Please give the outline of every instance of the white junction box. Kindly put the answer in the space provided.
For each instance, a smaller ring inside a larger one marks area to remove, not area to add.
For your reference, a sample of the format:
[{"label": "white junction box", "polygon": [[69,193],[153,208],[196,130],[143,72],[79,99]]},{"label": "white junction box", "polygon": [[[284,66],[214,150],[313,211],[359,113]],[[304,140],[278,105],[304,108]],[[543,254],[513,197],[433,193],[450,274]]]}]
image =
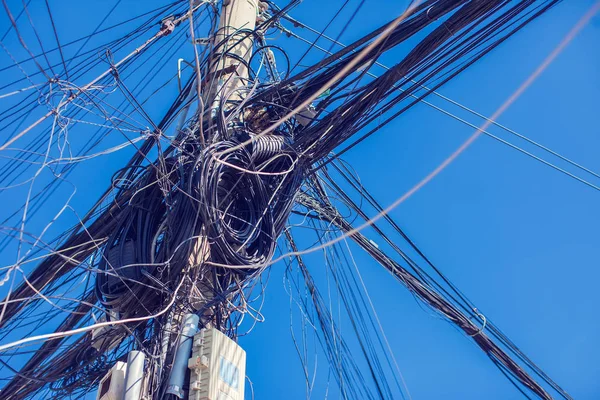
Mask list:
[{"label": "white junction box", "polygon": [[123,394],[125,383],[125,378],[127,366],[126,362],[116,362],[115,364],[103,378],[100,382],[97,396],[97,400],[120,400],[123,398]]},{"label": "white junction box", "polygon": [[215,328],[211,328],[202,330],[194,336],[192,355],[187,365],[191,369],[189,399],[194,400],[244,400],[246,353],[237,343]]}]

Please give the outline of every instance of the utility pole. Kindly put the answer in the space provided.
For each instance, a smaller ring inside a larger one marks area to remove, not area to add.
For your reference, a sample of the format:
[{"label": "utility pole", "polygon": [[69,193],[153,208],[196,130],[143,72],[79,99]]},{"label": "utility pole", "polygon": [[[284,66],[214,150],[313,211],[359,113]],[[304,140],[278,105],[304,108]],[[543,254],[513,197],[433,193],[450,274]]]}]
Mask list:
[{"label": "utility pole", "polygon": [[259,0],[223,0],[221,16],[219,23],[219,28],[215,36],[213,44],[212,67],[212,74],[211,81],[217,81],[215,87],[209,89],[207,95],[212,96],[214,101],[206,103],[213,105],[213,110],[217,110],[223,95],[226,99],[241,100],[242,96],[238,89],[248,85],[249,71],[247,64],[251,59],[254,40],[254,35],[249,32],[254,31],[259,10]]},{"label": "utility pole", "polygon": [[[254,42],[254,35],[248,32],[255,30],[257,17],[259,12],[259,0],[223,0],[218,29],[212,41],[213,51],[210,57],[211,61],[210,74],[204,81],[199,95],[205,98],[204,104],[211,104],[210,117],[214,117],[219,108],[224,93],[228,99],[242,100],[243,95],[237,90],[247,85],[249,76],[249,70],[247,65],[251,59]],[[190,265],[194,268],[199,268],[210,256],[210,250],[206,237],[199,237],[190,255]],[[197,295],[200,301],[191,301],[196,309],[200,309],[212,296],[209,285],[199,281]],[[204,280],[211,279],[213,274],[209,274]],[[196,79],[202,79],[199,75]]]},{"label": "utility pole", "polygon": [[[206,267],[204,262],[210,258],[210,250],[207,237],[201,236],[197,241],[190,256],[190,275],[196,278],[190,302],[194,310],[190,310],[184,315],[180,314],[175,322],[180,324],[180,338],[171,350],[176,352],[172,365],[167,393],[182,399],[214,399],[221,398],[223,392],[230,400],[244,400],[245,368],[245,352],[234,342],[208,323],[204,323],[192,312],[202,310],[213,298],[211,285],[218,277],[214,267]],[[197,96],[208,96],[204,104],[211,104],[210,118],[214,117],[221,107],[228,109],[225,102],[243,100],[244,94],[242,89],[248,85],[249,73],[248,64],[251,58],[254,42],[254,31],[259,10],[259,0],[223,0],[218,29],[212,42],[212,50],[209,75],[200,87],[201,92]],[[186,374],[190,374],[189,389],[186,393],[182,390]],[[202,274],[194,273],[202,269]]]},{"label": "utility pole", "polygon": [[[215,115],[221,107],[221,101],[234,100],[242,100],[244,96],[240,89],[248,85],[249,75],[248,64],[252,56],[254,41],[254,31],[259,13],[260,0],[223,0],[218,29],[212,41],[212,54],[208,57],[211,61],[210,74],[204,81],[199,96],[206,96],[205,104],[212,104],[211,117]],[[190,256],[190,265],[195,268],[199,268],[210,256],[210,250],[206,237],[200,237],[197,241]],[[190,300],[196,309],[200,309],[206,301],[212,300],[210,285],[205,282],[197,282],[198,288],[197,294],[200,301]],[[214,279],[214,273],[204,275],[204,281]]]},{"label": "utility pole", "polygon": [[[245,377],[245,352],[234,342],[195,314],[213,300],[211,284],[218,277],[214,267],[204,265],[211,255],[207,237],[201,235],[194,244],[189,259],[189,276],[191,283],[187,286],[191,308],[179,307],[169,313],[162,334],[159,368],[144,368],[143,352],[131,351],[127,363],[120,362],[107,374],[98,390],[97,400],[147,400],[157,395],[148,392],[153,373],[157,373],[166,386],[164,393],[173,398],[217,400],[224,394],[230,400],[243,400]],[[260,9],[264,7],[259,0],[223,0],[218,29],[212,40],[212,53],[209,57],[208,77],[197,76],[201,93],[197,93],[211,109],[209,113],[211,119],[219,112],[231,109],[226,103],[244,100],[244,89],[249,83],[249,64],[255,40],[254,31]],[[184,390],[185,382],[189,382],[189,390]],[[168,379],[162,379],[168,373]]]}]

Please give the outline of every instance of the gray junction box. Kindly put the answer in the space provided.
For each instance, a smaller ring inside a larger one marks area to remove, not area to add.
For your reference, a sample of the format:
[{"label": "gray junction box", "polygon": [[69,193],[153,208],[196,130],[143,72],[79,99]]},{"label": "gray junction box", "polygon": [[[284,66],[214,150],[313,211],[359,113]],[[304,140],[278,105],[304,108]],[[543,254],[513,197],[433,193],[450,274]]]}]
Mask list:
[{"label": "gray junction box", "polygon": [[211,328],[202,330],[194,336],[192,355],[188,362],[188,366],[191,371],[190,376],[190,389],[188,399],[193,400],[244,400],[246,353],[237,343],[215,328]]}]

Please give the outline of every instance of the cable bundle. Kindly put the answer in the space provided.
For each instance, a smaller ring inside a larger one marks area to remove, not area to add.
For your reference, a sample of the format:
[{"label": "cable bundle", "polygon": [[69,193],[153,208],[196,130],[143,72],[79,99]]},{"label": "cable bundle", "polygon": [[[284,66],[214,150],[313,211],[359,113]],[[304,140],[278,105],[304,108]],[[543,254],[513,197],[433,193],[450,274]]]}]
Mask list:
[{"label": "cable bundle", "polygon": [[[273,49],[286,53],[278,47],[261,44],[254,53],[263,55],[260,68],[252,69],[253,56],[247,61],[229,49],[252,36],[260,44],[263,40],[261,29],[271,28],[285,12],[273,6],[273,16],[256,30],[241,29],[209,47],[195,60],[199,75],[189,80],[163,118],[125,168],[117,173],[110,189],[83,220],[82,224],[65,235],[58,250],[46,258],[30,276],[28,284],[15,289],[13,299],[32,299],[38,288],[46,294],[80,275],[69,275],[85,262],[96,269],[96,290],[84,293],[90,304],[80,310],[82,317],[68,317],[58,329],[65,331],[89,322],[98,313],[117,312],[120,317],[152,316],[173,300],[172,312],[192,309],[209,319],[211,308],[218,326],[225,326],[234,312],[248,312],[243,292],[271,260],[299,192],[314,164],[322,162],[330,152],[429,82],[447,81],[558,1],[506,1],[426,0],[413,8],[387,38],[366,52],[366,56],[327,88],[322,87],[351,64],[389,25],[384,26],[295,76],[276,74]],[[87,391],[107,371],[107,363],[118,358],[129,345],[152,353],[154,396],[160,399],[170,358],[163,356],[160,340],[171,335],[170,313],[140,323],[124,324],[119,332],[109,330],[95,339],[86,334],[63,350],[57,345],[44,345],[3,393],[24,399],[51,382],[57,396]],[[542,398],[550,396],[457,307],[420,276],[413,275],[358,234],[352,237],[419,297],[439,311],[469,334],[494,362]],[[380,55],[435,24],[432,31],[386,74],[365,84],[361,80]],[[304,195],[298,201],[346,233],[353,227],[332,207],[323,190],[315,200]],[[233,93],[223,93],[221,77],[232,73],[225,69],[214,71],[227,58],[250,70],[253,81],[246,82]],[[198,85],[199,108],[186,124],[182,122],[166,150],[161,147],[163,135],[172,122],[191,106]],[[19,315],[27,303],[7,302],[0,328]],[[190,266],[190,255],[200,242],[209,245],[209,256]],[[128,338],[115,350],[98,342],[127,332]],[[311,98],[315,104],[289,118],[292,109]],[[266,62],[272,82],[260,82],[258,74]],[[209,37],[216,32],[216,11],[206,4],[212,23]],[[199,291],[205,303],[197,309],[194,303]],[[102,209],[99,205],[112,194],[115,200]],[[147,161],[154,148],[159,153],[155,162]],[[137,102],[125,87],[120,86],[132,102]],[[309,287],[314,302],[318,297],[310,282]],[[219,101],[211,102],[215,92]],[[353,362],[346,367],[357,369]]]},{"label": "cable bundle", "polygon": [[[274,209],[271,205],[274,192],[268,184],[268,179],[264,179],[254,160],[259,160],[279,151],[277,146],[269,146],[269,142],[261,141],[267,145],[255,147],[256,152],[251,154],[246,148],[230,141],[223,141],[207,148],[197,160],[198,170],[194,174],[194,186],[205,234],[210,245],[212,261],[222,266],[244,267],[252,269],[262,266],[270,260],[274,251],[278,234],[274,222]],[[278,214],[282,213],[282,208],[277,208]]]}]

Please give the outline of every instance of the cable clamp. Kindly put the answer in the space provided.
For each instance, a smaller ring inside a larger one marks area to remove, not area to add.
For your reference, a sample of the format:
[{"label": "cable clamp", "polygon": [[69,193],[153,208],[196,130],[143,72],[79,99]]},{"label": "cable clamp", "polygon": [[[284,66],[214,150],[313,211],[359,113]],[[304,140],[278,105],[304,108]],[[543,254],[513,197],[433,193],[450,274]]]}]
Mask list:
[{"label": "cable clamp", "polygon": [[199,45],[209,45],[211,41],[211,39],[209,38],[195,38],[194,43],[194,44]]},{"label": "cable clamp", "polygon": [[166,36],[170,34],[175,30],[175,26],[174,17],[171,16],[162,21],[161,22],[161,27],[159,33],[160,36]]}]

